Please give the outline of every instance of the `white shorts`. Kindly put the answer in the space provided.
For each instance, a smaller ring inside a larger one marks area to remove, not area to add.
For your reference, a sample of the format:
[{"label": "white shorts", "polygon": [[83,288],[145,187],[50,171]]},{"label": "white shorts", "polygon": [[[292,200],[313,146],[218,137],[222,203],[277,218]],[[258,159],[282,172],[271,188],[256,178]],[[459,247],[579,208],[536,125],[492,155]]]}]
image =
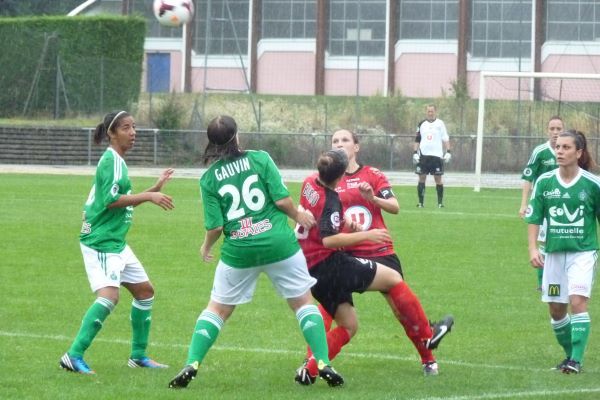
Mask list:
[{"label": "white shorts", "polygon": [[94,292],[105,287],[119,287],[122,282],[131,283],[139,283],[148,281],[149,279],[142,265],[128,245],[127,244],[121,253],[107,253],[99,252],[80,243],[82,253],[85,267],[91,289]]},{"label": "white shorts", "polygon": [[572,252],[562,252],[546,253],[542,283],[542,302],[548,302],[568,304],[570,295],[577,295],[590,298],[594,279],[597,256],[597,251]]},{"label": "white shorts", "polygon": [[211,300],[225,305],[236,305],[251,302],[260,273],[265,271],[279,295],[286,299],[296,298],[305,294],[316,283],[316,279],[309,275],[305,257],[301,250],[290,258],[277,262],[261,266],[246,268],[235,268],[227,265],[219,259],[215,274],[211,296]]}]

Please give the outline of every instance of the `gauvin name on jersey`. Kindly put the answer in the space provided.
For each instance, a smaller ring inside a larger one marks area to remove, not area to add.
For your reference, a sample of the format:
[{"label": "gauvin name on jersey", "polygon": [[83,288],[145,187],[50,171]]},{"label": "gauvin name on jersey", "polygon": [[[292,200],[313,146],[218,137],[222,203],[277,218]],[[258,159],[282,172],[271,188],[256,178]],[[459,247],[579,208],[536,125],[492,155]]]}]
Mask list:
[{"label": "gauvin name on jersey", "polygon": [[215,169],[214,174],[218,181],[221,181],[234,175],[242,172],[250,170],[250,165],[248,157],[244,157],[229,163]]}]

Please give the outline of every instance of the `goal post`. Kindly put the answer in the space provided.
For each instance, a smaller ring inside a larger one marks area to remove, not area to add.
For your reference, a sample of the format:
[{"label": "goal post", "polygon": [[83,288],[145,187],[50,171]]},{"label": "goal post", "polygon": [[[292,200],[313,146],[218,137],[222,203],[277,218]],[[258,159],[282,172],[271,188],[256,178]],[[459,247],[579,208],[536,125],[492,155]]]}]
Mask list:
[{"label": "goal post", "polygon": [[[555,73],[539,72],[504,72],[480,71],[477,123],[474,191],[479,192],[482,186],[482,166],[484,150],[483,142],[484,138],[486,115],[486,101],[494,97],[490,91],[490,80],[496,80],[495,87],[502,87],[507,91],[503,95],[497,94],[501,99],[516,101],[528,101],[557,102],[558,111],[554,114],[561,114],[560,109],[561,104],[567,97],[570,104],[597,104],[600,110],[600,74]],[[579,81],[584,87],[572,87],[569,91],[562,87],[564,83]],[[517,88],[506,89],[506,82],[511,82],[511,79],[518,83]],[[568,120],[565,121],[567,130],[572,127]],[[526,79],[523,84],[521,79]],[[522,97],[523,92],[527,95]],[[592,82],[591,86],[588,82]]]}]

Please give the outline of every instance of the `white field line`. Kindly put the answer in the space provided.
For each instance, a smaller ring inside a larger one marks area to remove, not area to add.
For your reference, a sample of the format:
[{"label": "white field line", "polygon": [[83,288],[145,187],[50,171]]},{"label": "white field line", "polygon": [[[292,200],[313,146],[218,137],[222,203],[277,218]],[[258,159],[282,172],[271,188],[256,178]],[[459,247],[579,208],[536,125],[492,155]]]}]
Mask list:
[{"label": "white field line", "polygon": [[[452,365],[470,368],[480,368],[502,370],[534,372],[547,372],[549,368],[533,368],[522,366],[475,363],[457,360],[448,360],[444,359],[439,361],[442,365]],[[211,348],[218,351],[241,352],[271,354],[280,354],[296,356],[300,357],[304,354],[302,350],[293,350],[266,348],[255,348],[232,346],[222,346],[216,345]],[[418,361],[416,357],[403,356],[390,354],[374,353],[366,353],[348,352],[344,351],[343,357],[362,358],[369,359],[390,360],[414,362]],[[63,335],[46,335],[21,332],[0,331],[0,336],[7,337],[31,339],[63,341],[70,342],[74,338]],[[154,347],[175,348],[182,348],[187,349],[188,344],[151,342],[150,345]],[[95,338],[94,341],[113,344],[130,345],[130,340]],[[598,372],[594,369],[586,369],[586,372]]]},{"label": "white field line", "polygon": [[[556,390],[539,390],[495,393],[442,397],[427,397],[415,398],[412,400],[486,400],[518,398],[541,396],[548,398],[559,398],[563,395],[600,393],[600,388],[584,388],[580,389]],[[530,372],[547,372],[549,369],[489,364],[481,364],[458,361],[445,360],[440,363],[472,368],[480,368],[506,370],[516,370]],[[268,354],[283,354],[301,357],[303,352],[299,350],[297,351],[277,349],[250,348],[231,346],[213,346],[212,349],[219,351],[226,351]],[[18,332],[0,331],[0,336],[6,337],[42,340],[52,340],[70,342],[73,338],[63,335],[47,335]],[[345,352],[343,357],[366,358],[415,362],[416,358],[373,353],[361,353]],[[172,348],[187,348],[188,344],[151,342],[150,346]],[[94,341],[115,344],[130,345],[130,340],[96,338]],[[586,371],[593,372],[598,371],[586,369]]]}]

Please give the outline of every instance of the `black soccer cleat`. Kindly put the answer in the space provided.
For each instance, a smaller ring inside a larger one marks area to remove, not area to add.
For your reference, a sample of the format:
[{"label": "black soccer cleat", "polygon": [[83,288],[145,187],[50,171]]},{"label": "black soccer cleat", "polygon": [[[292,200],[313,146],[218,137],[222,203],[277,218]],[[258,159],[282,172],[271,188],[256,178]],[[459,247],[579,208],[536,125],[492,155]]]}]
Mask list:
[{"label": "black soccer cleat", "polygon": [[193,364],[186,365],[169,383],[169,388],[175,389],[182,388],[186,388],[191,381],[196,377],[198,368],[198,362],[194,362]]},{"label": "black soccer cleat", "polygon": [[555,370],[562,371],[565,366],[567,365],[570,360],[569,358],[565,358],[564,360],[559,363],[559,364],[552,368],[552,370]]},{"label": "black soccer cleat", "polygon": [[296,370],[296,374],[294,379],[298,384],[307,386],[311,385],[315,383],[317,377],[311,375],[307,366],[309,360],[305,359],[302,365]]},{"label": "black soccer cleat", "polygon": [[571,359],[562,367],[561,371],[566,374],[579,374],[581,371],[581,366],[580,362]]},{"label": "black soccer cleat", "polygon": [[448,315],[440,321],[431,324],[432,333],[432,337],[426,341],[425,345],[427,349],[433,350],[437,348],[444,337],[450,332],[454,322],[452,315]]},{"label": "black soccer cleat", "polygon": [[344,379],[334,368],[329,365],[323,365],[323,367],[319,369],[319,375],[321,379],[325,380],[330,387],[335,387],[344,385]]}]

